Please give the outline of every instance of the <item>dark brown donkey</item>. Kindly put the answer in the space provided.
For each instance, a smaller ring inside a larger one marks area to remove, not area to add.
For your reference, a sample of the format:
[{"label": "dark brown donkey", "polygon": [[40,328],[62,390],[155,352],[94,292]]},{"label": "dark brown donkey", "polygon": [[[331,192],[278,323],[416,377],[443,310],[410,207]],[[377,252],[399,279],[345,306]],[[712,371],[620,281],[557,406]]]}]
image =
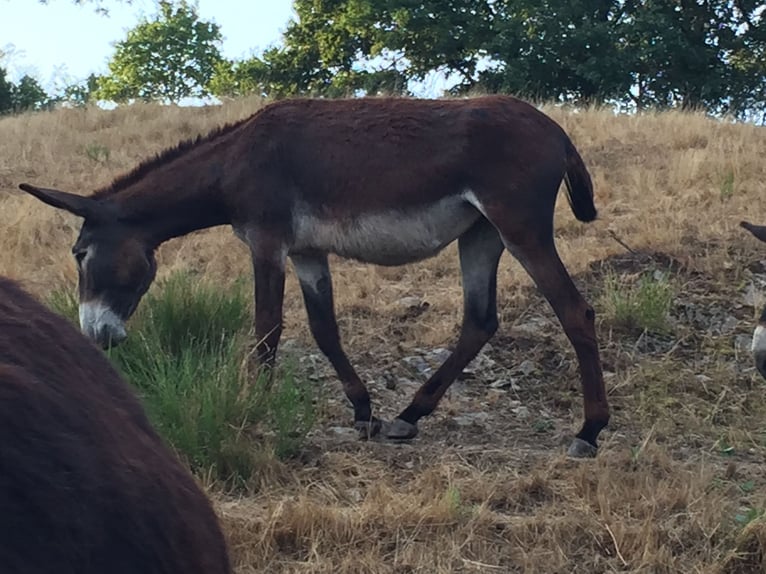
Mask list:
[{"label": "dark brown donkey", "polygon": [[[289,256],[299,277],[311,329],[318,345],[332,363],[354,408],[356,427],[369,436],[381,431],[393,440],[415,437],[418,419],[431,413],[451,383],[496,331],[496,271],[504,246],[520,261],[554,309],[577,354],[583,383],[585,422],[568,452],[574,456],[595,456],[599,431],[607,425],[609,414],[591,308],[581,296],[557,254],[553,234],[554,203],[563,178],[574,215],[586,223],[596,218],[591,178],[569,137],[556,123],[530,105],[511,97],[497,96],[461,100],[369,99],[324,100],[306,99],[283,101],[264,107],[251,117],[170,149],[88,197],[23,184],[19,187],[49,204],[85,218],[73,251],[80,270],[80,312],[83,331],[102,344],[124,338],[126,322],[155,274],[154,249],[165,240],[204,228],[229,223],[251,249],[255,283],[255,329],[262,361],[271,365],[280,338],[286,261]],[[399,265],[431,257],[457,238],[464,289],[464,321],[454,352],[419,390],[409,406],[389,425],[372,416],[369,394],[342,349],[334,312],[328,253],[381,265]]]},{"label": "dark brown donkey", "polygon": [[225,540],[210,502],[194,480],[152,428],[139,401],[100,350],[65,319],[47,309],[12,282],[0,276],[0,571],[9,574],[227,574],[231,572]]},{"label": "dark brown donkey", "polygon": [[[751,345],[751,349],[757,370],[766,380],[766,308],[765,306],[760,315],[759,322],[754,331]],[[754,225],[748,222],[744,221],[740,223],[741,227],[751,232],[755,237],[761,241],[766,242],[766,226]]]}]

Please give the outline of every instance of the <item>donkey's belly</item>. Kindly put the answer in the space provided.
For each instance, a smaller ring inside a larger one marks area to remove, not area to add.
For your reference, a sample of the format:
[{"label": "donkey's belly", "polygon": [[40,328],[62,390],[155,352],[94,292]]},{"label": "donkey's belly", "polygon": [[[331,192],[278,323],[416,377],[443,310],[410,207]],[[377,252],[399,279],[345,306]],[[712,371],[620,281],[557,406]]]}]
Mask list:
[{"label": "donkey's belly", "polygon": [[334,253],[340,256],[380,265],[393,266],[421,260],[434,255],[463,233],[482,215],[462,198],[456,196],[446,198],[428,207],[413,208],[409,210],[394,210],[362,215],[342,220],[333,220],[317,217],[308,209],[300,209],[295,221],[295,242],[291,252],[318,250]]}]

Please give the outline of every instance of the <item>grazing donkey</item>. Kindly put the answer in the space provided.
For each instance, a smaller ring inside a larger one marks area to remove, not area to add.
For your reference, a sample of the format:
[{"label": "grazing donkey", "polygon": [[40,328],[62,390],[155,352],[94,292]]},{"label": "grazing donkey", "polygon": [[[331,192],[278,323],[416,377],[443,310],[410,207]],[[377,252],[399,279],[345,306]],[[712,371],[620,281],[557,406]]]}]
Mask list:
[{"label": "grazing donkey", "polygon": [[10,280],[0,277],[0,533],[0,571],[10,574],[229,574],[231,570],[225,540],[209,500],[150,425],[139,401],[99,349],[65,319],[47,309]]},{"label": "grazing donkey", "polygon": [[[755,328],[752,340],[751,347],[756,367],[760,374],[766,379],[766,308],[765,306],[760,315],[759,323]],[[740,224],[743,228],[751,232],[755,237],[761,241],[766,242],[766,226],[754,225],[743,220]]]},{"label": "grazing donkey", "polygon": [[[154,249],[164,241],[206,227],[229,224],[251,250],[255,285],[255,329],[261,363],[272,364],[281,332],[286,259],[290,258],[298,275],[313,337],[336,370],[354,410],[355,425],[364,436],[381,432],[390,439],[408,439],[416,436],[418,419],[433,412],[444,392],[496,331],[496,271],[504,247],[518,259],[552,306],[576,352],[582,377],[585,421],[568,452],[575,457],[596,456],[598,433],[608,424],[609,414],[594,326],[594,312],[579,293],[556,252],[553,233],[554,207],[560,184],[565,181],[572,210],[579,220],[586,222],[596,219],[591,179],[576,148],[559,125],[527,103],[505,95],[467,99],[425,100],[390,98],[284,100],[267,106],[248,118],[169,149],[88,197],[24,184],[19,187],[51,205],[85,218],[73,251],[79,267],[80,317],[83,331],[103,345],[126,337],[125,323],[155,275]],[[368,392],[343,351],[335,318],[328,253],[381,265],[401,265],[433,256],[457,238],[464,290],[464,320],[454,352],[418,391],[409,406],[390,424],[383,425],[372,413]]]}]

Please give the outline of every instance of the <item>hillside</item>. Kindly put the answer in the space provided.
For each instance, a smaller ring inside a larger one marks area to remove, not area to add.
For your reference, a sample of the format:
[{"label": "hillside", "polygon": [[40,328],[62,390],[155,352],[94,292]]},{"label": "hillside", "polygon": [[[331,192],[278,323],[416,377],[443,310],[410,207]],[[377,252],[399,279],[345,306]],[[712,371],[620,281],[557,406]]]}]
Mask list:
[{"label": "hillside", "polygon": [[[240,572],[633,572],[762,572],[766,566],[766,475],[766,385],[753,368],[747,345],[756,319],[766,300],[766,248],[737,226],[742,218],[766,225],[765,163],[766,128],[712,120],[703,115],[671,112],[624,116],[597,109],[575,112],[545,106],[574,140],[593,177],[599,220],[587,225],[576,222],[562,193],[556,215],[556,246],[579,288],[595,309],[612,416],[596,461],[574,462],[563,457],[564,446],[581,419],[581,397],[574,353],[553,314],[521,268],[508,254],[502,257],[498,279],[499,330],[465,379],[454,384],[436,413],[421,422],[421,435],[410,444],[361,443],[345,428],[351,420],[338,382],[311,340],[295,275],[289,272],[285,309],[284,350],[298,359],[306,381],[320,385],[326,401],[316,430],[298,460],[270,464],[256,492],[236,499],[209,485],[231,537]],[[0,273],[16,278],[41,298],[55,287],[76,285],[76,271],[70,252],[80,221],[37,202],[16,189],[21,181],[85,194],[171,144],[252,113],[262,102],[244,99],[218,108],[173,108],[141,104],[113,111],[68,110],[0,118]],[[455,245],[430,261],[398,268],[384,268],[332,259],[338,320],[345,346],[383,415],[391,418],[411,396],[429,364],[433,367],[457,336],[462,310],[462,293]],[[249,253],[226,227],[170,241],[159,250],[160,276],[182,268],[225,282],[250,273]]]}]

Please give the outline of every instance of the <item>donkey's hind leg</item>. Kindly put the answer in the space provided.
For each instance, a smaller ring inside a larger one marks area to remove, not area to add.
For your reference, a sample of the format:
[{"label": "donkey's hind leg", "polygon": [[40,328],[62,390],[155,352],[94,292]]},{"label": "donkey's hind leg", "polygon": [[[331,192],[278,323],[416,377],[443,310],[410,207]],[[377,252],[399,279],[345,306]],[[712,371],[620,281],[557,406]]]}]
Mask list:
[{"label": "donkey's hind leg", "polygon": [[394,421],[386,433],[388,438],[401,440],[414,437],[417,433],[417,420],[433,412],[439,401],[451,384],[497,330],[498,324],[496,306],[496,279],[498,263],[503,251],[503,244],[497,231],[486,219],[482,218],[458,239],[464,297],[463,322],[459,339],[452,354],[416,393],[411,403]]},{"label": "donkey's hind leg", "polygon": [[332,281],[326,254],[313,254],[311,255],[292,255],[291,259],[297,273],[302,292],[312,334],[319,348],[332,364],[342,383],[345,394],[353,405],[355,426],[363,438],[374,436],[380,431],[381,421],[371,415],[370,397],[367,389],[355,371],[341,345],[334,309]]},{"label": "donkey's hind leg", "polygon": [[597,452],[597,438],[600,432],[608,423],[610,414],[603,379],[595,328],[595,314],[593,309],[582,297],[560,259],[555,246],[552,231],[548,233],[548,226],[540,224],[537,229],[514,233],[501,232],[507,247],[530,275],[555,312],[578,357],[584,401],[584,424],[569,448],[568,455],[577,458],[594,457]]}]

